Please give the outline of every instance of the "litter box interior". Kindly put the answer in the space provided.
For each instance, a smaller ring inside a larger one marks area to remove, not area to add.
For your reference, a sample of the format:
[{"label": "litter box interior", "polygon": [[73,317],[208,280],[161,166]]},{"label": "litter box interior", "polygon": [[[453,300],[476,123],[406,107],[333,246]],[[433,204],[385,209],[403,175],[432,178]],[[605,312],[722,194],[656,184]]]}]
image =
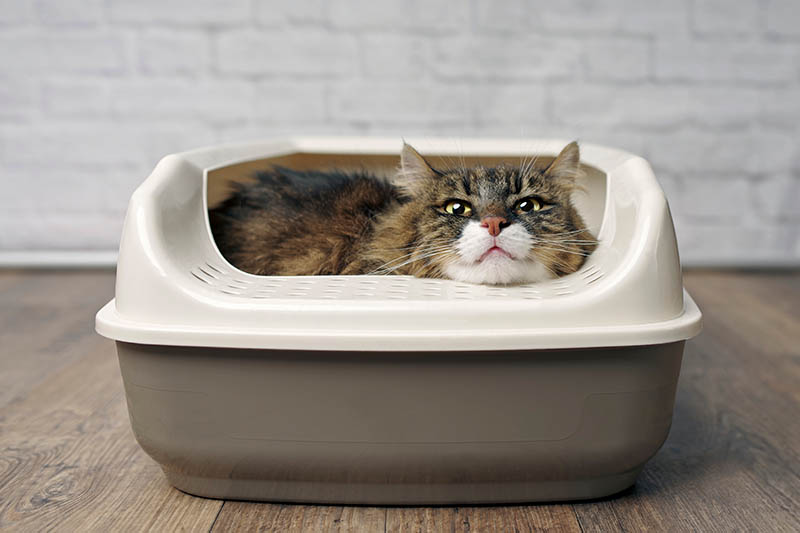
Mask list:
[{"label": "litter box interior", "polygon": [[[581,270],[575,274],[547,282],[511,287],[491,287],[434,279],[418,279],[408,276],[258,276],[240,271],[228,262],[215,246],[216,256],[191,270],[194,277],[226,295],[256,299],[290,298],[355,299],[457,299],[508,298],[539,299],[573,294],[604,277],[601,263],[590,257]],[[380,176],[387,176],[394,172],[399,162],[398,155],[380,154],[333,154],[298,152],[223,165],[207,171],[205,203],[206,210],[213,208],[226,200],[231,194],[233,184],[254,181],[255,172],[274,166],[281,166],[298,170],[368,170]],[[606,200],[607,175],[593,166],[583,164],[580,182],[585,192],[577,192],[573,199],[592,233],[596,236],[600,234]],[[465,156],[456,152],[424,153],[425,157],[437,168],[451,168],[455,165],[471,166],[476,165],[493,166],[501,164],[520,165],[524,159],[536,158],[536,166],[544,169],[553,159],[553,155],[497,156]],[[206,221],[209,239],[214,242],[207,216]]]}]

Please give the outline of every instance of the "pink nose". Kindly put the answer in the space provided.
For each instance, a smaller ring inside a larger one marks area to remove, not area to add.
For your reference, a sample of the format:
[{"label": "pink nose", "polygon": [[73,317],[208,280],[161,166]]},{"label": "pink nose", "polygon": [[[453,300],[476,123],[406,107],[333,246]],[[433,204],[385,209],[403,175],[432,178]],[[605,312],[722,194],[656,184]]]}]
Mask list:
[{"label": "pink nose", "polygon": [[489,234],[496,237],[501,232],[504,227],[508,226],[507,220],[505,218],[497,216],[490,216],[484,217],[481,221],[481,226],[486,227]]}]

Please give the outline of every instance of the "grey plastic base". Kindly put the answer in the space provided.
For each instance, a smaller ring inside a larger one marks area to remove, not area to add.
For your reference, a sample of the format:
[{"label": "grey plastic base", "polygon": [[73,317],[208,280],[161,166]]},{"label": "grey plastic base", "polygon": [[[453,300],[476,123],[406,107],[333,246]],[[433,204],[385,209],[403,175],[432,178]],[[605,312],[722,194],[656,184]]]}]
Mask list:
[{"label": "grey plastic base", "polygon": [[287,502],[325,504],[414,505],[510,503],[591,499],[618,493],[632,486],[641,469],[600,479],[570,481],[547,481],[504,483],[405,484],[401,486],[381,484],[341,483],[322,483],[315,481],[273,481],[237,479],[213,479],[189,476],[164,471],[170,484],[184,492],[194,495],[212,498],[234,500],[266,500],[276,502]]},{"label": "grey plastic base", "polygon": [[614,494],[632,485],[645,462],[657,451],[668,434],[684,342],[638,347],[517,352],[359,353],[216,349],[139,345],[118,342],[117,346],[134,435],[147,453],[160,463],[172,485],[188,493],[212,498],[352,504],[432,504],[513,503],[595,498]]}]

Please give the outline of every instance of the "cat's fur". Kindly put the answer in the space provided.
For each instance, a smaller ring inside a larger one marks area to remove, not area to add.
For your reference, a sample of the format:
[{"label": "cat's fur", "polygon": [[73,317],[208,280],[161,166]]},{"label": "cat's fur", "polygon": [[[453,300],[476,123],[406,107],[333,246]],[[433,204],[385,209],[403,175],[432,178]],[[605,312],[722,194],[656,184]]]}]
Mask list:
[{"label": "cat's fur", "polygon": [[[571,200],[579,167],[579,148],[571,142],[546,169],[536,169],[533,165],[482,167],[436,170],[409,145],[404,145],[400,168],[394,177],[387,180],[362,172],[296,171],[279,167],[260,173],[255,184],[240,184],[231,198],[210,212],[212,231],[220,251],[235,267],[254,274],[269,275],[405,274],[478,283],[505,284],[534,282],[575,272],[597,245]],[[445,206],[454,199],[472,205],[470,216],[448,213]],[[533,197],[545,207],[538,211],[523,212],[515,207],[519,201]]]}]

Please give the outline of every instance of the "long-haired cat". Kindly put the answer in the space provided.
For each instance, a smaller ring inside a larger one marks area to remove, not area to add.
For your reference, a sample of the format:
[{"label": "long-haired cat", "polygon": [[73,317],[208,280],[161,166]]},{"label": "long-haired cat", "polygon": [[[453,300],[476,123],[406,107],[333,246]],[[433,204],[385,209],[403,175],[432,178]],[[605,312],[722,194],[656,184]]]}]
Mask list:
[{"label": "long-haired cat", "polygon": [[259,174],[256,184],[240,184],[231,198],[210,212],[212,231],[221,253],[238,269],[258,275],[401,274],[487,284],[514,284],[534,282],[568,274],[578,270],[597,244],[571,200],[579,170],[579,149],[575,141],[566,146],[547,168],[537,170],[533,165],[435,169],[410,145],[404,144],[397,173],[387,180],[364,172],[298,171],[277,167]]}]

